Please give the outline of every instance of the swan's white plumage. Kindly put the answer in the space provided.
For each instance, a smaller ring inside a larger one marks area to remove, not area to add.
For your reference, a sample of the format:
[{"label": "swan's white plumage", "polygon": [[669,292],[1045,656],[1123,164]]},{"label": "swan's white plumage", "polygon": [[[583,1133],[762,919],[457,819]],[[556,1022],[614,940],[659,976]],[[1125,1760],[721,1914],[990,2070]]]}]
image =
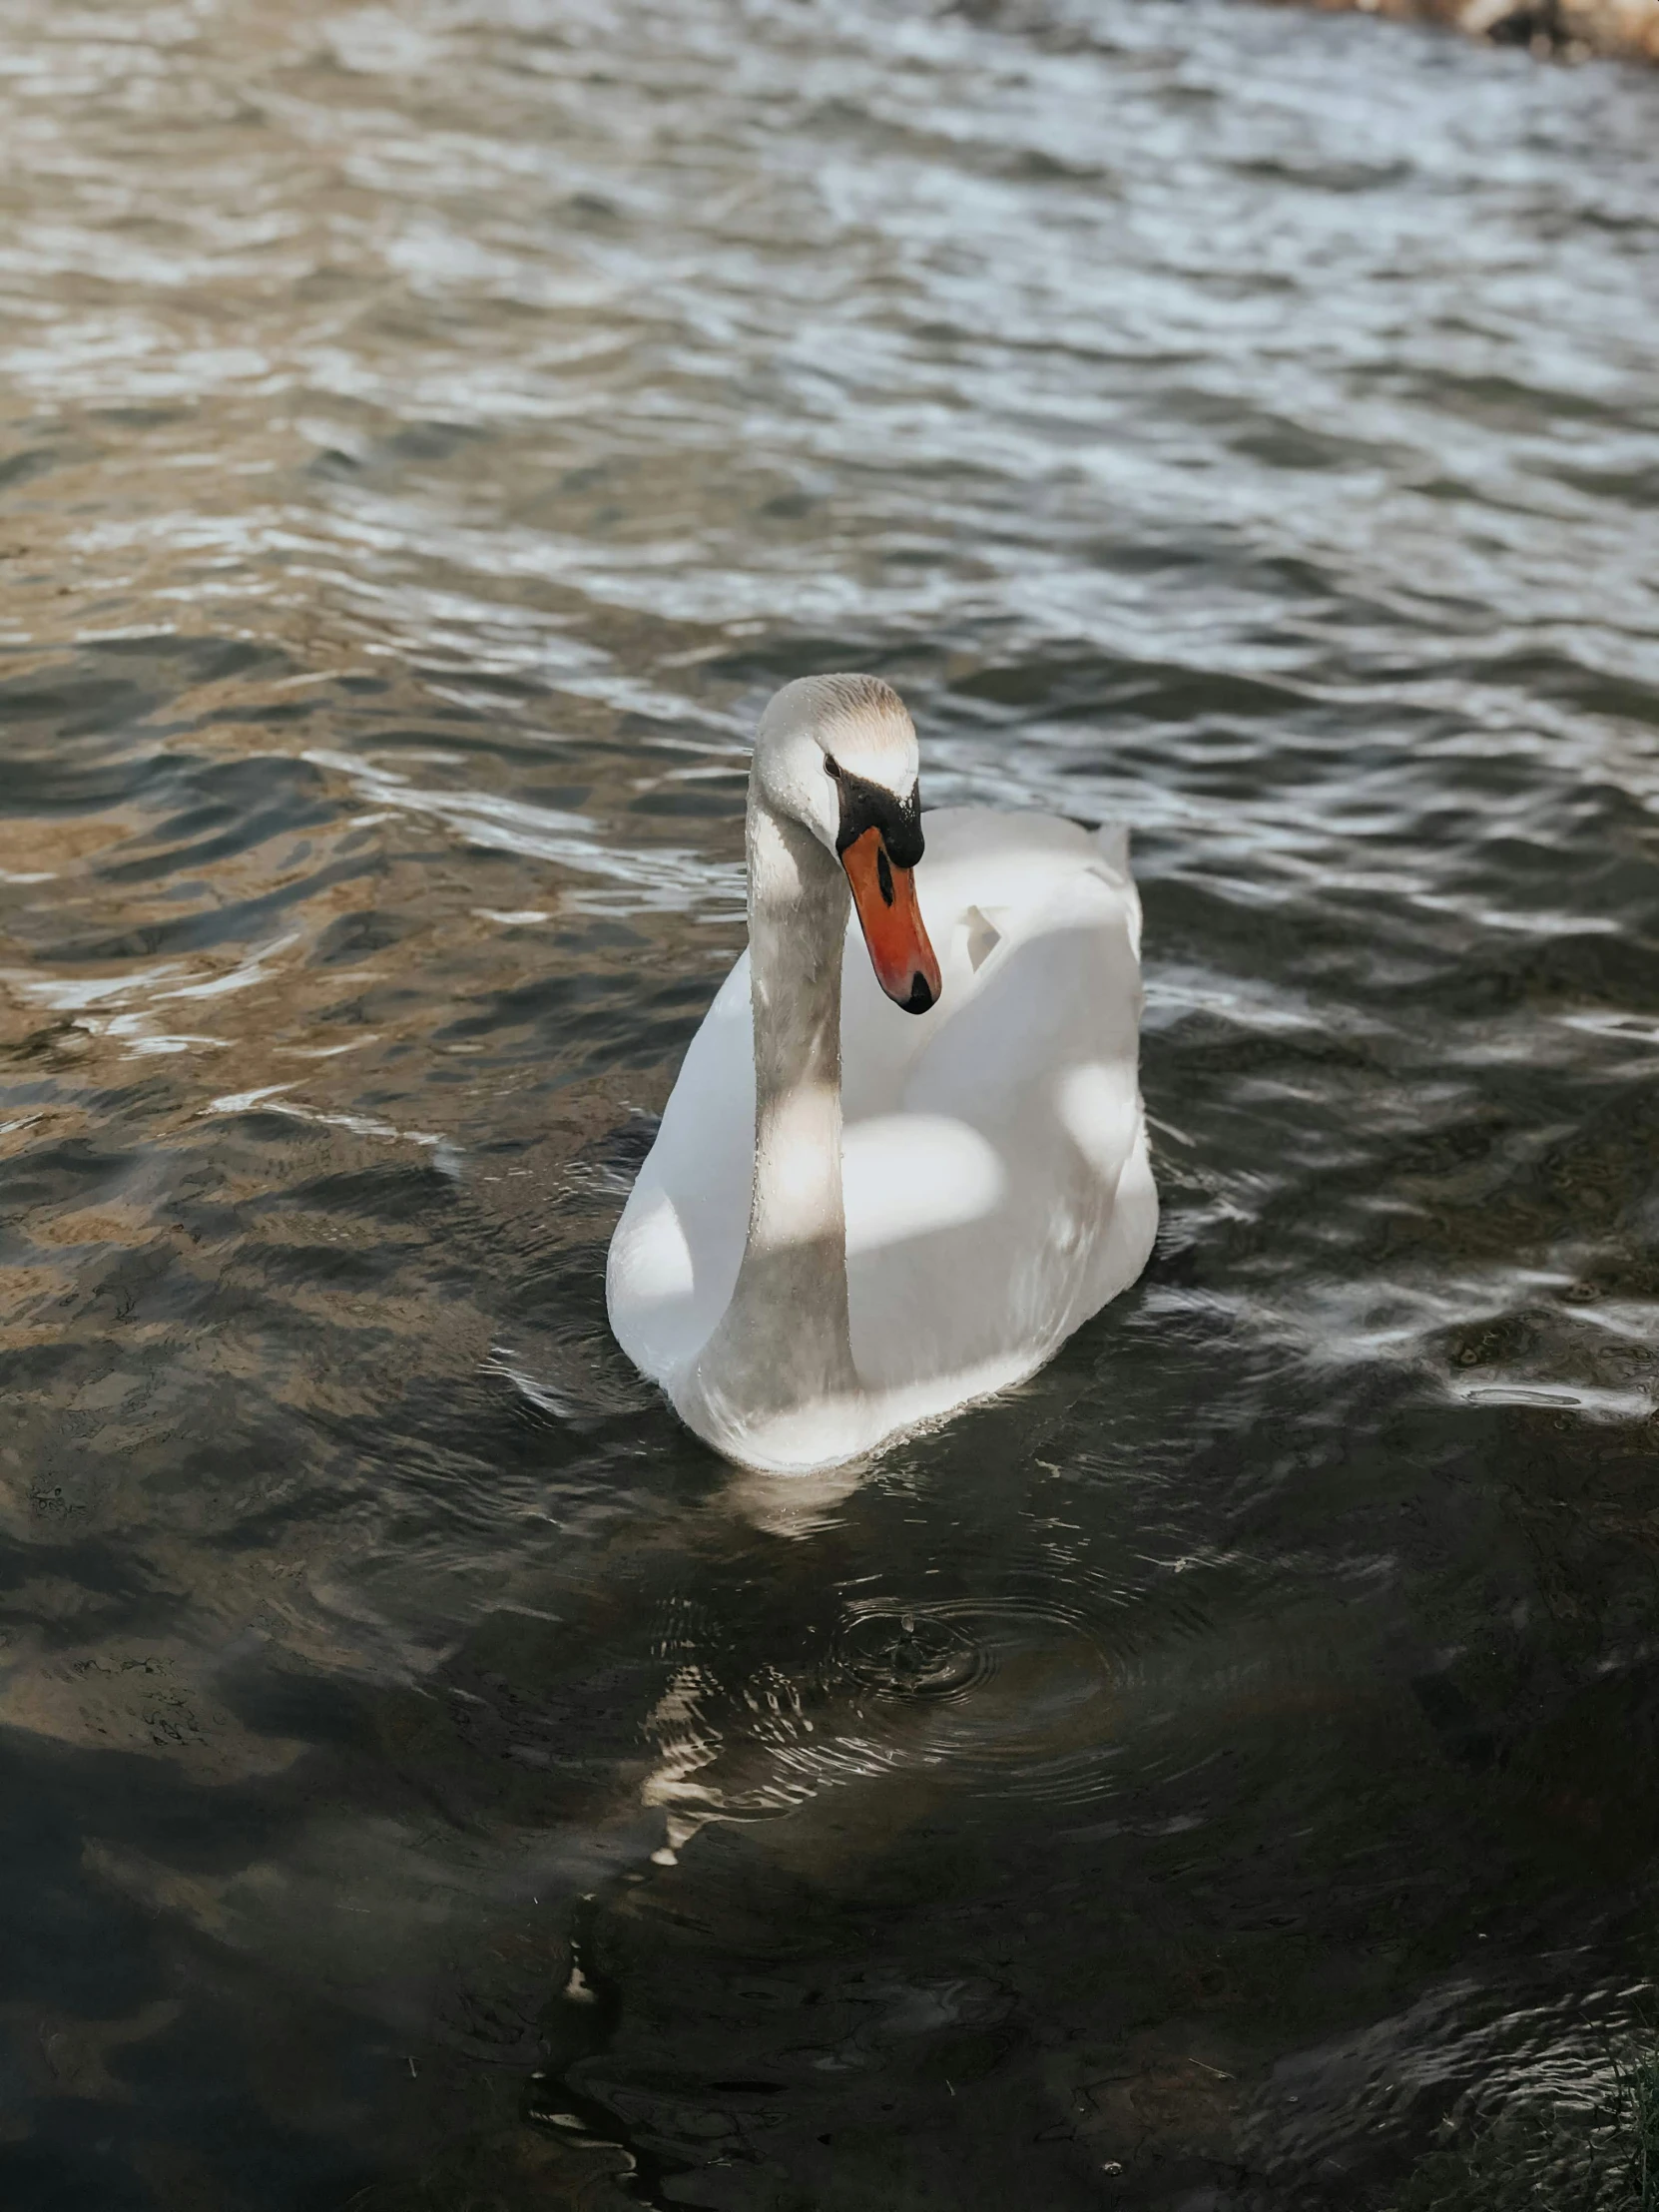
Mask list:
[{"label": "swan's white plumage", "polygon": [[1153,1246],[1158,1211],[1138,1084],[1140,910],[1121,830],[1092,834],[1055,818],[981,810],[940,810],[923,817],[927,852],[915,878],[923,920],[943,971],[940,1003],[918,1019],[889,1002],[873,978],[855,917],[849,921],[842,968],[841,1055],[848,1317],[859,1389],[852,1398],[768,1421],[720,1420],[690,1383],[697,1360],[731,1301],[745,1250],[754,1169],[755,1089],[749,955],[738,960],[693,1041],[610,1250],[607,1303],[622,1348],[715,1446],[746,1465],[785,1470],[835,1463],[1030,1375],[1088,1318],[1138,1277]]}]

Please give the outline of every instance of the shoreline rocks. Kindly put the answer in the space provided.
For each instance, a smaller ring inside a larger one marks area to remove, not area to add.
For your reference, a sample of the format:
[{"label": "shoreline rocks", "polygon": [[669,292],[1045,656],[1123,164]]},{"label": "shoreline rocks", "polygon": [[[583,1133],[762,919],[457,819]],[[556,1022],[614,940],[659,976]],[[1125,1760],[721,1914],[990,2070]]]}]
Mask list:
[{"label": "shoreline rocks", "polygon": [[1444,23],[1469,35],[1504,44],[1523,45],[1537,55],[1575,61],[1598,55],[1659,62],[1659,0],[1317,0],[1322,7],[1349,7],[1401,19]]}]

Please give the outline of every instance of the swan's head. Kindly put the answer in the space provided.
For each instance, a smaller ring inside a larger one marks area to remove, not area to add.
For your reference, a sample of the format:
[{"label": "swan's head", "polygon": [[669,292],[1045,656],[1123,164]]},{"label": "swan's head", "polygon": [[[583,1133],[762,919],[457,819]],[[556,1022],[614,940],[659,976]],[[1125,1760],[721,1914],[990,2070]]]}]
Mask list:
[{"label": "swan's head", "polygon": [[916,902],[913,871],[923,852],[919,800],[917,739],[909,716],[897,694],[879,679],[860,674],[808,677],[784,686],[768,705],[757,736],[751,777],[770,808],[808,829],[845,869],[875,975],[888,996],[911,1013],[925,1013],[939,997],[941,975]]}]

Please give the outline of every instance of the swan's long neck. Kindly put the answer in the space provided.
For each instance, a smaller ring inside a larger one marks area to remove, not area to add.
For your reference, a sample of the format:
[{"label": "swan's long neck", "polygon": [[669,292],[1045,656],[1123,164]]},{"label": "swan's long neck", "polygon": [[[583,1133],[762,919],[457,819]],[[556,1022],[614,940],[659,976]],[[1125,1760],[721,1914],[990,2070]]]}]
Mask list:
[{"label": "swan's long neck", "polygon": [[840,984],[849,895],[843,871],[809,830],[776,813],[752,790],[747,823],[750,945],[756,1088],[756,1139],[753,1192],[746,1248],[731,1303],[699,1363],[709,1392],[757,1412],[777,1414],[848,1393],[857,1387],[849,1341],[841,1171]]}]

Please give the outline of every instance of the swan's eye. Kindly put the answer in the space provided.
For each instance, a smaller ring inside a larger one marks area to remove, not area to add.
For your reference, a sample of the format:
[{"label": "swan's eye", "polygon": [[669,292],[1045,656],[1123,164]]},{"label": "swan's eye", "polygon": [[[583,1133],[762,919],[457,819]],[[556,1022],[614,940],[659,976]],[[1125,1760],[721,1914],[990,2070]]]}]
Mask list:
[{"label": "swan's eye", "polygon": [[840,771],[838,764],[832,756],[826,754],[824,762],[825,771],[831,779],[839,779]]}]

